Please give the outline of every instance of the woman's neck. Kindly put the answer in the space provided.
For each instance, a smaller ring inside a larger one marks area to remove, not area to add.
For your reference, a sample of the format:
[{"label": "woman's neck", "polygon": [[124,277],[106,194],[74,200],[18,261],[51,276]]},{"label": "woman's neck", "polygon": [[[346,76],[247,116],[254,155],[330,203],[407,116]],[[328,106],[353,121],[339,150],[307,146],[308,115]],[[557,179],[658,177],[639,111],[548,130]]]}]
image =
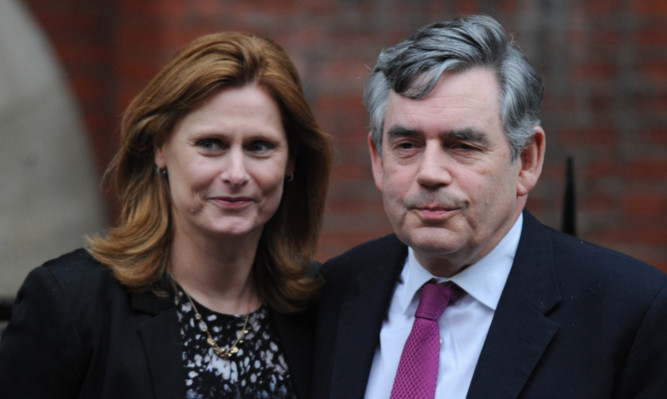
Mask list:
[{"label": "woman's neck", "polygon": [[243,314],[256,310],[261,304],[252,275],[252,270],[259,241],[259,237],[221,239],[217,240],[196,240],[190,235],[183,235],[175,234],[171,249],[169,270],[180,286],[195,300],[210,309],[221,313],[232,314]]}]

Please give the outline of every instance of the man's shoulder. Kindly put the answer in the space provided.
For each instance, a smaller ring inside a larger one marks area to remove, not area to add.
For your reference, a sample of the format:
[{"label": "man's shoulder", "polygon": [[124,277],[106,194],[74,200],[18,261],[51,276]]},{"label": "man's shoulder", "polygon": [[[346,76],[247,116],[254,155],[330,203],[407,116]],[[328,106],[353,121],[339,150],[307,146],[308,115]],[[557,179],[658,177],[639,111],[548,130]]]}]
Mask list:
[{"label": "man's shoulder", "polygon": [[667,284],[667,275],[661,271],[645,262],[623,253],[558,231],[548,226],[542,225],[549,237],[550,245],[550,251],[553,257],[555,272],[560,280],[576,280],[583,286],[593,284],[618,285],[634,286],[638,289],[659,289]]},{"label": "man's shoulder", "polygon": [[[596,276],[608,283],[615,282],[629,287],[634,286],[638,289],[645,290],[651,288],[658,289],[667,285],[667,275],[658,269],[647,263],[624,253],[589,242],[564,235],[556,235],[554,241],[554,252],[560,255],[561,264],[566,270],[574,272],[581,276]],[[560,273],[567,273],[563,269]]]},{"label": "man's shoulder", "polygon": [[632,267],[647,271],[661,273],[656,269],[647,263],[617,250],[602,246],[601,245],[548,228],[551,232],[554,252],[562,257],[566,257],[574,263],[582,262],[590,264],[598,264],[604,266],[611,266],[616,265],[624,267]]},{"label": "man's shoulder", "polygon": [[326,269],[334,265],[362,262],[372,259],[377,259],[378,256],[384,256],[407,251],[407,246],[400,241],[395,234],[388,234],[388,235],[364,242],[349,249],[341,254],[330,259],[324,263],[323,268]]},{"label": "man's shoulder", "polygon": [[335,280],[339,276],[346,279],[364,272],[370,268],[375,270],[379,270],[385,267],[390,268],[398,262],[402,262],[405,258],[407,254],[407,246],[398,239],[395,234],[391,234],[362,243],[352,248],[341,254],[330,259],[323,264],[321,271],[327,281]]}]

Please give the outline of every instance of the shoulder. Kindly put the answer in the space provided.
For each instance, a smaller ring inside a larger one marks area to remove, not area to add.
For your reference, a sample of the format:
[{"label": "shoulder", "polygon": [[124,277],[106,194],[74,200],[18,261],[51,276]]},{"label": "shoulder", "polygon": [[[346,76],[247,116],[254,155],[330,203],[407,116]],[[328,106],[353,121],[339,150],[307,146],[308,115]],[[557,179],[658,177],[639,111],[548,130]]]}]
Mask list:
[{"label": "shoulder", "polygon": [[30,273],[29,277],[37,278],[39,277],[52,279],[60,285],[63,289],[73,293],[89,290],[102,285],[120,286],[120,283],[113,277],[111,269],[107,266],[102,264],[93,258],[86,249],[80,248],[48,261],[36,268]]},{"label": "shoulder", "polygon": [[[618,296],[618,293],[625,293],[630,301],[642,297],[648,300],[653,298],[667,286],[667,275],[651,265],[615,250],[603,247],[585,240],[562,233],[542,224],[535,225],[535,219],[531,219],[526,226],[528,231],[523,233],[520,245],[522,253],[517,252],[517,258],[522,256],[522,262],[531,261],[527,254],[531,251],[525,247],[538,247],[551,255],[549,260],[553,262],[555,274],[565,294],[579,292],[597,293],[602,296]],[[544,242],[536,243],[536,239]],[[542,233],[536,233],[538,228]]]},{"label": "shoulder", "polygon": [[550,234],[553,246],[553,252],[562,265],[581,272],[589,271],[594,274],[635,276],[631,279],[655,280],[663,283],[667,282],[667,275],[647,263],[615,250],[598,245],[554,230],[546,227]]},{"label": "shoulder", "polygon": [[75,318],[77,314],[88,314],[90,309],[101,303],[109,303],[101,298],[117,300],[125,302],[128,296],[128,292],[122,284],[114,277],[110,268],[94,259],[85,249],[78,249],[46,262],[31,271],[27,277],[17,296],[17,302],[28,296],[36,300],[56,301],[70,310]]},{"label": "shoulder", "polygon": [[42,265],[40,267],[48,270],[55,275],[59,276],[85,274],[85,275],[104,274],[110,272],[110,269],[93,258],[91,254],[84,248],[79,248],[56,258],[49,260]]},{"label": "shoulder", "polygon": [[398,239],[394,233],[386,236],[363,243],[329,260],[322,265],[321,274],[325,279],[324,292],[334,289],[338,291],[345,285],[349,284],[358,276],[373,278],[377,276],[394,276],[394,272],[402,267],[407,255],[407,246]]},{"label": "shoulder", "polygon": [[628,305],[633,302],[643,303],[647,305],[654,299],[659,292],[667,287],[667,275],[651,265],[620,252],[562,234],[554,233],[553,238],[554,251],[559,258],[557,273],[561,280],[567,282],[567,287],[573,287],[583,291],[599,294],[599,297],[613,297],[624,298]]},{"label": "shoulder", "polygon": [[366,263],[372,261],[377,262],[378,257],[385,258],[390,258],[394,256],[399,256],[407,254],[407,246],[398,239],[395,234],[390,234],[379,238],[365,242],[356,246],[337,256],[336,256],[325,262],[322,268],[325,272],[334,267],[343,267],[361,263]]}]

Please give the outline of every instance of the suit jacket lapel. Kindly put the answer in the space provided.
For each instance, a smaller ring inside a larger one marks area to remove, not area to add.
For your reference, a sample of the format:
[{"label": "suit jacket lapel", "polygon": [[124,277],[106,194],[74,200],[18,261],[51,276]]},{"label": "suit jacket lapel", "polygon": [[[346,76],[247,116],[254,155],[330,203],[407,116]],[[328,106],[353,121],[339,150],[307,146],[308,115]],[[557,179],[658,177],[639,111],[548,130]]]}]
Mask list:
[{"label": "suit jacket lapel", "polygon": [[182,346],[176,310],[173,304],[171,295],[166,297],[158,297],[151,293],[136,294],[132,300],[133,307],[138,311],[137,321],[144,345],[148,361],[155,398],[166,399],[181,399],[185,397],[185,372],[182,361]]},{"label": "suit jacket lapel", "polygon": [[405,261],[407,254],[407,247],[394,237],[386,246],[387,250],[383,253],[374,254],[375,258],[374,264],[366,265],[358,265],[365,270],[356,279],[357,289],[341,307],[338,328],[339,334],[337,338],[331,386],[331,398],[349,399],[354,398],[362,398],[365,392],[366,385],[375,352],[378,345],[380,330],[392,297],[392,293]]},{"label": "suit jacket lapel", "polygon": [[528,213],[524,211],[524,224],[520,241],[512,268],[492,322],[469,389],[468,398],[517,398],[560,325],[545,316],[561,299],[554,271],[551,241],[543,231],[544,227]]}]

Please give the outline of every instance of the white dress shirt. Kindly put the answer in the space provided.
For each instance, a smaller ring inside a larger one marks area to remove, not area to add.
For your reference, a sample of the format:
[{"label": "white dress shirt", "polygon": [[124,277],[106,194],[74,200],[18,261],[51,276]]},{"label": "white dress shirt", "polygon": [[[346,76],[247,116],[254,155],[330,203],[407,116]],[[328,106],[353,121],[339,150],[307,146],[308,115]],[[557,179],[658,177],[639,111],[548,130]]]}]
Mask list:
[{"label": "white dress shirt", "polygon": [[456,302],[448,307],[439,319],[441,339],[440,359],[436,392],[436,398],[461,399],[465,398],[497,305],[511,268],[521,234],[523,217],[521,214],[512,228],[496,247],[482,259],[450,278],[437,278],[419,264],[415,257],[413,249],[409,248],[406,262],[396,286],[387,315],[380,332],[380,344],[376,350],[366,390],[365,398],[372,399],[389,398],[400,359],[403,347],[411,331],[415,314],[419,301],[419,291],[422,285],[432,279],[442,282],[453,281],[467,293]]}]

